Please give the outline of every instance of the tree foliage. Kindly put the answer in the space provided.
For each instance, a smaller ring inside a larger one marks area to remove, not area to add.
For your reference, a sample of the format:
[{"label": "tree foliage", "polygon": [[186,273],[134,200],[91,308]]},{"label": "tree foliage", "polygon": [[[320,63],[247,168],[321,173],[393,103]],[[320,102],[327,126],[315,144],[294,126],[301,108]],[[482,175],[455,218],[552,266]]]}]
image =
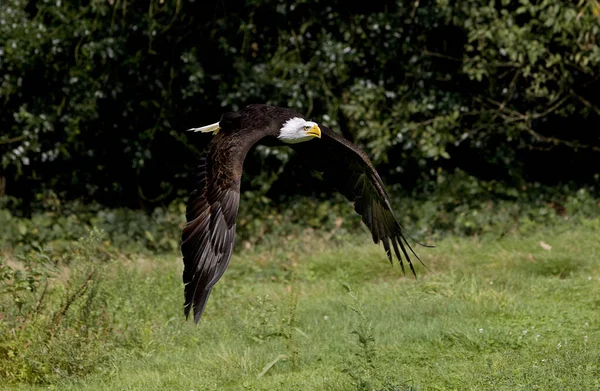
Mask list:
[{"label": "tree foliage", "polygon": [[[186,128],[216,121],[222,112],[258,102],[290,107],[333,128],[364,147],[390,184],[401,183],[409,189],[434,184],[438,174],[459,168],[481,178],[507,181],[520,189],[532,180],[553,184],[570,181],[586,184],[598,180],[600,149],[600,72],[600,4],[594,0],[567,2],[556,0],[468,0],[427,2],[375,1],[360,3],[336,1],[268,0],[210,2],[185,0],[151,0],[143,3],[124,0],[4,0],[0,5],[0,151],[7,192],[29,204],[40,194],[51,190],[61,198],[91,200],[111,205],[138,206],[152,205],[184,196],[193,183],[189,177],[206,137],[184,134]],[[290,163],[284,176],[281,168],[294,159],[284,150],[259,147],[246,167],[245,187],[280,194],[303,174]]]}]

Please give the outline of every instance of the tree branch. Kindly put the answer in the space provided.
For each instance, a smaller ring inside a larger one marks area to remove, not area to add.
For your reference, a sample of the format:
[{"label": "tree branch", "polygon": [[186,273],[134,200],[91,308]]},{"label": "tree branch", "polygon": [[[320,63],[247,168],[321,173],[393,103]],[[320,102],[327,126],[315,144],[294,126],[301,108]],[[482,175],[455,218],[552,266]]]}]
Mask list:
[{"label": "tree branch", "polygon": [[26,135],[23,135],[19,136],[5,140],[0,140],[0,145],[3,144],[8,144],[20,141],[26,138]]}]

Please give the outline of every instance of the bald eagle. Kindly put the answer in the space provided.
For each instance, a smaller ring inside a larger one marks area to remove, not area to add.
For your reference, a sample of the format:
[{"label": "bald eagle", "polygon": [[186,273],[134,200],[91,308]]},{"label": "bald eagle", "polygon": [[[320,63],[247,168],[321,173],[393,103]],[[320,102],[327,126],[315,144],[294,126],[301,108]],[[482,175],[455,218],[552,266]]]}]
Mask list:
[{"label": "bald eagle", "polygon": [[388,258],[391,264],[393,250],[404,273],[403,255],[411,270],[416,275],[407,248],[418,258],[403,235],[403,230],[394,215],[383,182],[365,153],[353,144],[321,124],[306,120],[299,114],[289,109],[264,105],[250,105],[239,111],[224,113],[218,123],[188,130],[215,134],[200,159],[198,188],[191,193],[187,205],[186,215],[187,223],[183,230],[181,248],[184,264],[185,302],[184,311],[187,319],[193,308],[194,322],[199,321],[213,287],[222,276],[229,263],[233,250],[243,164],[248,151],[257,143],[272,145],[288,145],[305,159],[306,164],[322,173],[323,179],[331,184],[354,204],[355,211],[362,216],[362,220],[371,232],[374,243],[382,242]]}]

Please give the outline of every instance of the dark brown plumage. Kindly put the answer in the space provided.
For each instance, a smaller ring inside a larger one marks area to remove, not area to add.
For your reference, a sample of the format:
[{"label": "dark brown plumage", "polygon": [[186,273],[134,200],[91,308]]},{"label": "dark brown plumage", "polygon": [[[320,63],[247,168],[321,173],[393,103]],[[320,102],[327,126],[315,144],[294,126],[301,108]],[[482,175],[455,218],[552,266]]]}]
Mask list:
[{"label": "dark brown plumage", "polygon": [[[195,323],[200,319],[212,287],[222,276],[229,262],[233,249],[243,163],[247,153],[254,144],[260,143],[287,145],[277,139],[284,124],[292,118],[302,116],[288,109],[262,105],[251,105],[237,112],[224,114],[218,124],[219,132],[213,137],[200,162],[198,188],[191,193],[187,206],[187,223],[183,231],[181,248],[184,262],[183,280],[185,284],[185,313],[187,318],[193,307]],[[402,229],[395,217],[382,180],[364,152],[356,146],[322,125],[318,125],[321,138],[289,145],[304,159],[304,163],[321,172],[325,181],[329,182],[354,204],[355,209],[371,232],[375,244],[382,240],[388,259],[392,263],[392,247],[404,272],[402,254],[415,274],[407,249],[414,253],[403,235]]]}]

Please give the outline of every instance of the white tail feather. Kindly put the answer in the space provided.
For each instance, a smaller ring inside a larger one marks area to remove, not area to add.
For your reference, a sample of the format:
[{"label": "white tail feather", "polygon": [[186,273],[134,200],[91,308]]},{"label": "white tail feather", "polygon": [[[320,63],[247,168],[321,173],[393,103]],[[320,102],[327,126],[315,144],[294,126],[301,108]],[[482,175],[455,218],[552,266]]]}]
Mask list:
[{"label": "white tail feather", "polygon": [[218,132],[220,129],[219,122],[212,124],[201,127],[188,129],[188,131],[198,132],[207,133],[213,132],[214,133]]}]

